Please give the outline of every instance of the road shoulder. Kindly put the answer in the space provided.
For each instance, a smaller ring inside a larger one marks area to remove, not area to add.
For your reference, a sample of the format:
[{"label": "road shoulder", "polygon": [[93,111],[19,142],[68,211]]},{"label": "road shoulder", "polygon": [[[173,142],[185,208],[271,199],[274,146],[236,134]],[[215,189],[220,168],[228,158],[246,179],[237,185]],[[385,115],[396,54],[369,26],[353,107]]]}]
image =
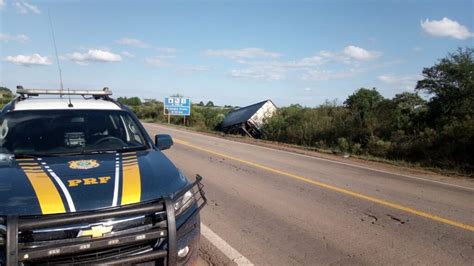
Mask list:
[{"label": "road shoulder", "polygon": [[296,155],[312,157],[316,159],[325,160],[330,162],[344,164],[359,168],[363,168],[380,172],[389,173],[410,178],[427,180],[460,187],[463,187],[474,190],[474,179],[466,176],[453,176],[443,175],[426,169],[409,167],[396,165],[385,162],[372,161],[353,157],[345,158],[340,155],[329,154],[307,149],[299,146],[281,143],[277,143],[268,141],[230,135],[203,132],[180,126],[157,123],[144,123],[152,126],[161,127],[186,133],[202,135],[245,144],[278,151],[291,153]]}]

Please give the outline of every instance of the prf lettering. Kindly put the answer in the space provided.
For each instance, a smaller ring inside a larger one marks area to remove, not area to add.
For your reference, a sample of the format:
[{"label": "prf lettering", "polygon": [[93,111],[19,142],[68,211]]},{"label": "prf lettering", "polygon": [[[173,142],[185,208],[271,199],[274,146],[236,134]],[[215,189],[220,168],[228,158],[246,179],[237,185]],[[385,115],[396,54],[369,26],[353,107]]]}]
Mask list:
[{"label": "prf lettering", "polygon": [[104,176],[106,177],[90,178],[74,179],[68,180],[68,187],[76,187],[80,185],[85,185],[83,186],[92,185],[106,184],[112,178],[109,176]]}]

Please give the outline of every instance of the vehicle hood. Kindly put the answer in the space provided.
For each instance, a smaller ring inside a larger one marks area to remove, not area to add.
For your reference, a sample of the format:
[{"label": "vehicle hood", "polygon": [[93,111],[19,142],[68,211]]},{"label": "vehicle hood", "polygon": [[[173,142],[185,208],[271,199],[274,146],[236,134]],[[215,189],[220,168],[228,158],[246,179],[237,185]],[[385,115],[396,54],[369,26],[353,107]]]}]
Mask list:
[{"label": "vehicle hood", "polygon": [[124,153],[114,153],[51,157],[16,159],[10,156],[0,155],[0,215],[35,215],[87,211],[95,210],[153,200],[170,195],[185,186],[188,182],[185,178],[165,155],[159,151],[152,150]]}]

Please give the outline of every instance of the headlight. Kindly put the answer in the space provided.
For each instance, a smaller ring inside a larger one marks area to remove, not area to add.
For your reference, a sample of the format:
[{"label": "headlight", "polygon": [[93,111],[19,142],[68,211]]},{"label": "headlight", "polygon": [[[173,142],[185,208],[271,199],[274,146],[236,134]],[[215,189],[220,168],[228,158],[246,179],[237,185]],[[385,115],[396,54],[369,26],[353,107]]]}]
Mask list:
[{"label": "headlight", "polygon": [[188,209],[195,201],[194,195],[192,191],[193,190],[190,190],[176,200],[174,204],[175,214],[177,216],[179,215]]}]

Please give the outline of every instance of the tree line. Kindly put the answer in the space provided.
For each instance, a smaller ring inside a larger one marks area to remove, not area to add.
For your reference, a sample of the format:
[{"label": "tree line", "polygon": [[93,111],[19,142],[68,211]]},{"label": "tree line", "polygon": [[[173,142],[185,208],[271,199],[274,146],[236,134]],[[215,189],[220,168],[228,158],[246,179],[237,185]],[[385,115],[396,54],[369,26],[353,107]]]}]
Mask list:
[{"label": "tree line", "polygon": [[[346,99],[342,105],[331,102],[327,102],[314,109],[297,105],[280,108],[277,114],[271,118],[265,126],[263,137],[268,140],[277,141],[325,149],[336,149],[342,152],[375,156],[395,160],[409,161],[422,165],[457,170],[472,176],[474,168],[474,71],[473,48],[465,48],[453,53],[442,59],[436,64],[423,70],[423,79],[418,81],[414,92],[404,92],[396,95],[391,99],[384,98],[376,89],[360,88]],[[426,98],[420,97],[419,93],[423,93]]]}]

